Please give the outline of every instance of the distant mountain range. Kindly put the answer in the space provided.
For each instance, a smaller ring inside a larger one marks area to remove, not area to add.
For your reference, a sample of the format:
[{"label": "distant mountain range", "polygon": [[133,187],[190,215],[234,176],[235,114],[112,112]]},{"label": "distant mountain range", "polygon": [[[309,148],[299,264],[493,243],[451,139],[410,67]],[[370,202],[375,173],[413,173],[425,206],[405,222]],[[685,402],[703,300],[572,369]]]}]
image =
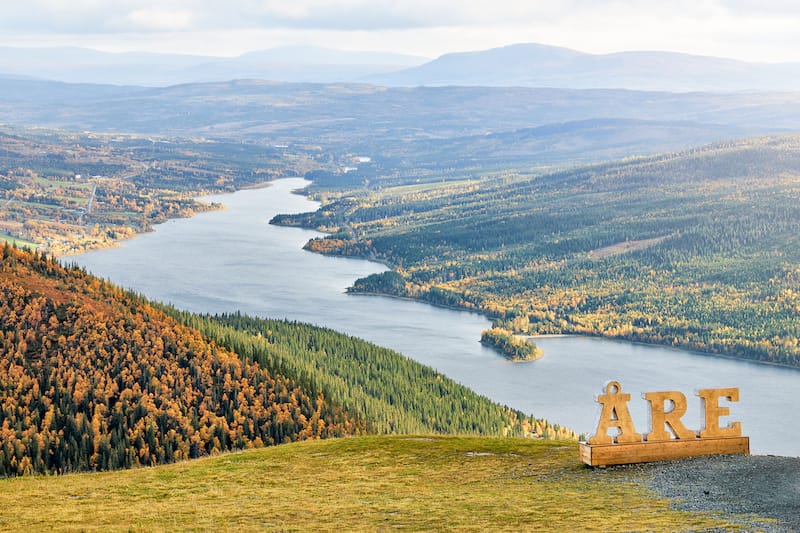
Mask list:
[{"label": "distant mountain range", "polygon": [[305,46],[291,46],[251,52],[233,58],[135,52],[127,53],[111,53],[82,48],[28,48],[0,47],[0,77],[27,77],[75,83],[152,86],[165,86],[188,83],[222,81],[237,79],[256,79],[293,82],[340,82],[358,80],[371,76],[413,67],[428,62],[428,58],[388,53],[347,51]]},{"label": "distant mountain range", "polygon": [[443,86],[538,87],[583,89],[594,88],[609,88],[679,92],[800,91],[800,63],[766,64],[668,52],[637,51],[595,55],[564,48],[537,44],[519,44],[482,51],[446,54],[432,61],[422,57],[374,52],[357,52],[306,46],[283,47],[247,53],[234,58],[148,53],[109,53],[79,48],[0,48],[0,77],[31,77],[76,83],[100,83],[120,85],[164,86],[188,83],[253,79],[288,82],[357,82],[394,87]]},{"label": "distant mountain range", "polygon": [[394,86],[441,86],[450,85],[473,86],[506,86],[576,88],[613,88],[680,92],[697,91],[777,91],[800,89],[800,63],[786,64],[757,64],[725,59],[668,52],[649,52],[641,51],[594,55],[564,48],[535,44],[520,44],[485,51],[447,54],[433,61],[397,72],[373,76],[368,79],[375,84]]}]

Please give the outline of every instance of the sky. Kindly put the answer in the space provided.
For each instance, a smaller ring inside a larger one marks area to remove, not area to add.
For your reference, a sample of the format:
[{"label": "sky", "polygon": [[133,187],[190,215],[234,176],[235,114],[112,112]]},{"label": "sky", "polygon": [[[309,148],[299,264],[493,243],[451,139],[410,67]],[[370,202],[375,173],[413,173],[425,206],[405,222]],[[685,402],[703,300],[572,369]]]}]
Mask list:
[{"label": "sky", "polygon": [[312,45],[351,50],[369,50],[435,57],[448,52],[480,50],[517,43],[534,42],[571,48],[590,53],[605,53],[628,50],[663,50],[764,62],[800,62],[800,3],[796,0],[341,0],[28,0],[0,2],[0,46],[81,46],[107,51],[152,51],[224,56],[287,45]]}]

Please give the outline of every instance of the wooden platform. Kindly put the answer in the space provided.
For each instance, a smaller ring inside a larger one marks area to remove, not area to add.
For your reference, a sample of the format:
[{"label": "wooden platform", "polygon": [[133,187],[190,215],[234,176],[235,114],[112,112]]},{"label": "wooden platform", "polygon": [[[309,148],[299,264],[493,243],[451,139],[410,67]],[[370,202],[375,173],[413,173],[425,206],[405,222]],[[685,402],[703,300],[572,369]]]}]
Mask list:
[{"label": "wooden platform", "polygon": [[580,442],[580,457],[583,462],[591,466],[604,466],[672,460],[688,457],[730,454],[749,454],[749,437],[732,437],[703,438],[691,439],[675,439],[667,441],[641,442],[625,444],[608,444],[592,445]]}]

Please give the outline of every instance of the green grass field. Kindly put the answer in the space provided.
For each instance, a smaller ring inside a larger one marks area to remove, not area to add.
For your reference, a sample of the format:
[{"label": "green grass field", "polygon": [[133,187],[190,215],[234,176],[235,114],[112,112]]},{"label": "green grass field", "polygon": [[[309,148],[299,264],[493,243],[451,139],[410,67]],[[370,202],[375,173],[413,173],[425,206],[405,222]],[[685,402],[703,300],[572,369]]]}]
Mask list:
[{"label": "green grass field", "polygon": [[614,471],[596,472],[581,465],[577,458],[577,444],[517,439],[462,437],[361,437],[320,441],[310,441],[184,462],[166,466],[113,472],[0,480],[0,530],[145,531],[181,530],[208,531],[352,531],[398,529],[407,530],[522,531],[680,531],[732,526],[704,515],[679,512]]},{"label": "green grass field", "polygon": [[18,247],[28,247],[34,249],[38,246],[34,243],[16,238],[0,232],[0,241],[10,242],[9,243]]}]

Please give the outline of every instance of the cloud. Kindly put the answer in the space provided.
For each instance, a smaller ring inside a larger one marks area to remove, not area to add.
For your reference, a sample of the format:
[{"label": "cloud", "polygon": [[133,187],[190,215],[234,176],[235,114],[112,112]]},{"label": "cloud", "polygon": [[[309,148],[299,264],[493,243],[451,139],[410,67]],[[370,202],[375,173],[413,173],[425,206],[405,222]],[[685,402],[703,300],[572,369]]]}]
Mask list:
[{"label": "cloud", "polygon": [[796,0],[675,0],[668,2],[656,0],[320,0],[156,0],[27,0],[23,2],[0,2],[0,28],[6,32],[39,32],[80,33],[190,31],[256,28],[269,29],[291,28],[342,31],[374,31],[415,28],[497,26],[507,24],[536,24],[567,21],[577,13],[657,13],[669,10],[687,18],[703,17],[716,10],[725,10],[729,12],[767,10],[798,13]]},{"label": "cloud", "polygon": [[0,43],[7,45],[82,45],[117,50],[164,50],[232,55],[242,51],[286,44],[314,44],[336,48],[391,50],[433,56],[447,51],[480,49],[520,42],[543,42],[597,53],[636,49],[657,49],[771,61],[800,61],[800,2],[793,0],[504,0],[225,0],[28,0],[24,2],[0,1]]},{"label": "cloud", "polygon": [[24,2],[3,2],[0,6],[0,31],[14,33],[59,33],[63,34],[179,31],[194,29],[194,19],[191,7],[192,2],[166,0],[162,2],[127,0],[119,0],[112,2],[101,0],[28,0]]},{"label": "cloud", "polygon": [[720,5],[729,12],[736,15],[779,17],[784,16],[796,16],[800,15],[800,4],[795,0],[721,0]]},{"label": "cloud", "polygon": [[137,9],[129,12],[121,19],[117,21],[112,20],[108,23],[110,27],[116,27],[121,31],[146,32],[177,31],[182,31],[194,29],[195,23],[194,16],[192,12],[185,10],[168,10],[160,9],[146,8],[144,9]]},{"label": "cloud", "polygon": [[382,0],[367,1],[361,0],[344,0],[336,2],[327,2],[320,0],[305,0],[301,2],[268,1],[246,6],[240,12],[235,14],[240,19],[232,21],[238,24],[271,28],[290,27],[295,28],[328,29],[347,31],[359,30],[368,31],[403,28],[427,27],[452,23],[454,16],[441,8],[441,2],[418,2],[414,1],[402,2]]},{"label": "cloud", "polygon": [[395,29],[489,25],[506,23],[533,22],[566,16],[577,7],[586,7],[599,4],[585,0],[569,0],[558,2],[538,0],[373,0],[229,0],[223,2],[209,0],[117,0],[110,2],[99,0],[28,0],[24,3],[0,2],[0,29],[13,32],[32,31],[68,33],[75,32],[105,33],[110,32],[146,32],[249,28],[295,28],[346,31],[375,31]]},{"label": "cloud", "polygon": [[229,21],[235,24],[255,25],[264,28],[294,28],[351,31],[372,31],[440,27],[467,27],[508,24],[535,23],[569,16],[576,8],[603,5],[603,1],[581,0],[488,0],[295,0],[240,0],[229,14]]}]

